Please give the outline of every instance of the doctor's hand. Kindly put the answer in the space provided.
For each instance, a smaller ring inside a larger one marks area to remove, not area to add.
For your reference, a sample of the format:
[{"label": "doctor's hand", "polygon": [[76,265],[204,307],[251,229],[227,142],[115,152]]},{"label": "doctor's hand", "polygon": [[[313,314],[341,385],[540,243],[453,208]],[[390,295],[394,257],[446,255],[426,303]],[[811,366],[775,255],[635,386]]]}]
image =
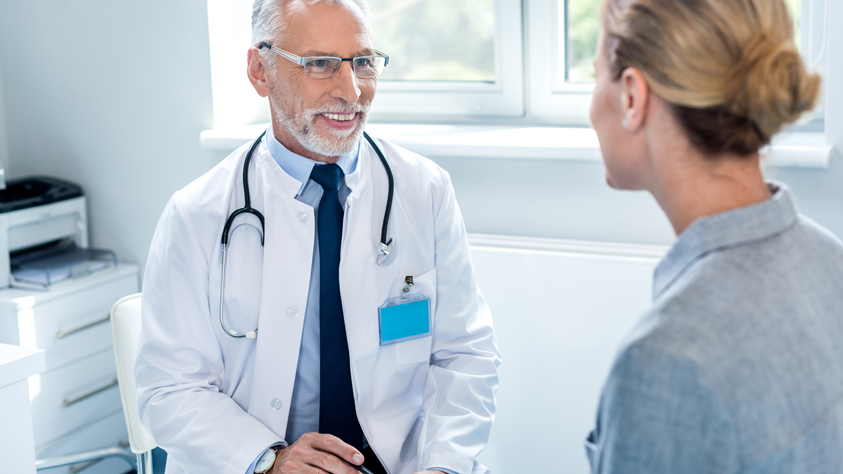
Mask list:
[{"label": "doctor's hand", "polygon": [[335,436],[311,432],[303,435],[294,443],[278,451],[276,460],[271,470],[271,474],[315,473],[348,474],[359,474],[359,472],[345,462],[360,465],[364,460],[363,455],[353,447],[345,443]]}]

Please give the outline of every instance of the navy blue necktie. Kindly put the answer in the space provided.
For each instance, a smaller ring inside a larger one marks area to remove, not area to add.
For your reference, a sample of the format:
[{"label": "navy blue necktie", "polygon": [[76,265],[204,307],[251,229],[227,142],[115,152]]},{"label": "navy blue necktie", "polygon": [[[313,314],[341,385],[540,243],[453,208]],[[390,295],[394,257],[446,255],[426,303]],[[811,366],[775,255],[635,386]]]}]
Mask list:
[{"label": "navy blue necktie", "polygon": [[339,201],[338,188],[342,170],[335,164],[314,166],[310,177],[323,188],[324,193],[320,202],[317,225],[319,245],[320,267],[320,401],[319,432],[336,436],[359,450],[363,450],[364,436],[356,414],[350,369],[349,353],[339,285],[339,269],[344,209]]}]

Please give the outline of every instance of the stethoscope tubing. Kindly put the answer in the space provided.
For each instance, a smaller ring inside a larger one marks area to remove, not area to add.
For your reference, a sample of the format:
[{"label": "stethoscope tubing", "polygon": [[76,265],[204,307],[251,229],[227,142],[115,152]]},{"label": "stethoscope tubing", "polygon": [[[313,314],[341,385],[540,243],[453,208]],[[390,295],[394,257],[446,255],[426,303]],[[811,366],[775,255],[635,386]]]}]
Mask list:
[{"label": "stethoscope tubing", "polygon": [[382,224],[380,239],[382,245],[388,246],[387,236],[388,224],[393,200],[394,190],[394,178],[389,165],[385,157],[379,147],[371,136],[366,132],[364,132],[364,136],[376,152],[387,174],[388,182],[388,193],[384,216]]},{"label": "stethoscope tubing", "polygon": [[[222,234],[220,300],[220,324],[225,333],[234,338],[246,338],[253,339],[257,337],[258,328],[245,334],[226,328],[224,321],[224,303],[227,250],[230,243],[230,237],[231,227],[236,217],[242,214],[247,213],[254,215],[258,218],[261,224],[261,244],[263,248],[265,241],[265,219],[262,213],[251,207],[250,192],[248,178],[249,166],[254,152],[266,134],[265,130],[252,144],[244,160],[243,175],[244,206],[233,211],[226,220]],[[380,248],[376,260],[379,265],[385,261],[391,251],[393,239],[387,239],[387,233],[394,193],[394,178],[388,162],[375,140],[364,131],[363,135],[376,152],[386,172],[388,181],[388,193],[382,225],[380,239]]]},{"label": "stethoscope tubing", "polygon": [[251,159],[255,150],[267,132],[265,130],[254,142],[247,154],[244,162],[243,173],[244,207],[238,209],[232,212],[226,220],[222,234],[222,245],[224,250],[229,244],[231,226],[235,218],[244,213],[249,213],[255,215],[259,220],[261,224],[261,245],[264,246],[265,224],[265,217],[259,212],[251,207],[250,196],[250,192],[248,178],[248,171]]}]

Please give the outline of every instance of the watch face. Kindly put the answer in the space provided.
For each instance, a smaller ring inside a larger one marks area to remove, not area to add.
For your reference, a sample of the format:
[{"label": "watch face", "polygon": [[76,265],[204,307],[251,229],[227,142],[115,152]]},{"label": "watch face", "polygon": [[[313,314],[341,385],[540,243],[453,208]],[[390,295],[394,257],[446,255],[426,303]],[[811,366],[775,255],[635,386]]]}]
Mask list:
[{"label": "watch face", "polygon": [[276,457],[275,450],[273,449],[269,449],[263,455],[256,465],[254,473],[260,474],[264,473],[270,469],[274,462]]}]

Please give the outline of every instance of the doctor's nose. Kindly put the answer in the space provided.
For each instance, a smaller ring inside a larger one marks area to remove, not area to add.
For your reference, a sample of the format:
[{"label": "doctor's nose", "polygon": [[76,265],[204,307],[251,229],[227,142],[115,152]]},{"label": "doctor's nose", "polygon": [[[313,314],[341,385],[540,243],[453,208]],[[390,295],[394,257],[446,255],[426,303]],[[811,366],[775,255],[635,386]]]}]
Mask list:
[{"label": "doctor's nose", "polygon": [[354,74],[351,62],[343,61],[340,65],[335,75],[329,79],[332,83],[331,95],[336,98],[340,98],[349,103],[356,103],[362,94],[358,84],[359,78]]}]

